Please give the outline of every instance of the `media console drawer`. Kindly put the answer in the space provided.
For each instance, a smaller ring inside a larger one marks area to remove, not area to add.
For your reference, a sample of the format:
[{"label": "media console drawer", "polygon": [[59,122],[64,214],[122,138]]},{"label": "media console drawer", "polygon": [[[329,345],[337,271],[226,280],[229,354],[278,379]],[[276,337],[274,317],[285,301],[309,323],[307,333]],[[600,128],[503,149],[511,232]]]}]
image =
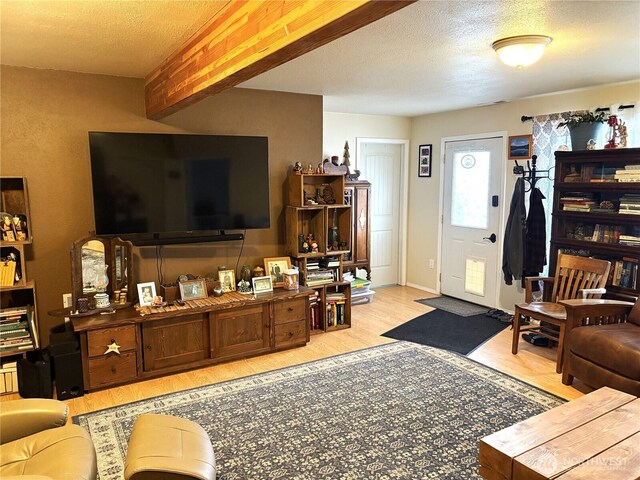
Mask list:
[{"label": "media console drawer", "polygon": [[285,346],[292,346],[298,344],[306,344],[306,329],[307,323],[305,319],[300,321],[277,325],[275,327],[275,347],[277,348]]},{"label": "media console drawer", "polygon": [[88,353],[89,357],[94,357],[102,355],[106,352],[108,346],[115,342],[120,347],[119,351],[128,351],[136,349],[135,325],[128,325],[126,326],[100,329],[100,330],[89,331],[87,335],[88,349]]},{"label": "media console drawer", "polygon": [[306,300],[303,298],[299,299],[296,299],[274,302],[274,310],[275,324],[282,324],[306,318],[307,313],[306,310]]},{"label": "media console drawer", "polygon": [[136,362],[136,352],[127,352],[119,355],[114,353],[101,357],[91,358],[88,360],[89,380],[92,388],[126,382],[135,379],[137,375]]}]

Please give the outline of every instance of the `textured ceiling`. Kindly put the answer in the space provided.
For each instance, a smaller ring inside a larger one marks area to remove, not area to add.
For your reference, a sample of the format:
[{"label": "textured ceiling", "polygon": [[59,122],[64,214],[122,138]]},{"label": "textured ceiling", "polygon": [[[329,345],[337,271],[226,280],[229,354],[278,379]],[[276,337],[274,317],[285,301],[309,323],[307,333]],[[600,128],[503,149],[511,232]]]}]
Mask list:
[{"label": "textured ceiling", "polygon": [[[325,111],[411,116],[456,109],[589,86],[640,79],[640,0],[619,1],[459,0],[422,0],[366,27],[242,84],[242,87],[324,95]],[[1,0],[1,43],[0,60],[3,64],[124,76],[143,77],[201,27],[225,3],[220,1],[130,0],[89,0],[45,1]],[[506,36],[531,33],[551,35],[554,39],[541,61],[522,71],[501,65],[490,46],[494,40]]]},{"label": "textured ceiling", "polygon": [[1,43],[0,62],[8,65],[143,78],[179,47],[213,16],[224,2],[212,1],[167,0],[1,0],[0,35]]}]

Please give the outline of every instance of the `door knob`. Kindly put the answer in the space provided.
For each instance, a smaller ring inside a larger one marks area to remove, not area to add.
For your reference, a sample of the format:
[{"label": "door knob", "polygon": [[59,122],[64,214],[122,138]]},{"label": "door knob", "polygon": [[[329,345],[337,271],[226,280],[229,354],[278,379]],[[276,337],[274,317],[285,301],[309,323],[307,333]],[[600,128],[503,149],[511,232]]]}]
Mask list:
[{"label": "door knob", "polygon": [[497,239],[497,237],[495,233],[493,233],[488,237],[483,237],[483,240],[488,240],[492,243],[495,243]]}]

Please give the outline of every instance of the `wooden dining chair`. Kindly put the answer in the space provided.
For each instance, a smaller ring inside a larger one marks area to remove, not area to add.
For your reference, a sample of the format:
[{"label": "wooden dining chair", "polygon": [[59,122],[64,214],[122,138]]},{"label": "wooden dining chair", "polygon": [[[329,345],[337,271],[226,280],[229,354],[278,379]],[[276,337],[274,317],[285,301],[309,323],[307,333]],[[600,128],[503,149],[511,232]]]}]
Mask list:
[{"label": "wooden dining chair", "polygon": [[[513,325],[512,354],[517,354],[520,332],[531,331],[558,344],[557,353],[556,372],[561,373],[564,354],[564,349],[566,314],[565,308],[557,302],[564,300],[571,300],[581,298],[600,298],[601,294],[607,292],[604,288],[607,281],[611,263],[609,261],[563,254],[558,254],[557,266],[554,277],[525,277],[525,303],[515,305],[515,311]],[[533,302],[533,282],[544,281],[542,302]],[[525,318],[540,322],[523,328],[520,323]]]}]

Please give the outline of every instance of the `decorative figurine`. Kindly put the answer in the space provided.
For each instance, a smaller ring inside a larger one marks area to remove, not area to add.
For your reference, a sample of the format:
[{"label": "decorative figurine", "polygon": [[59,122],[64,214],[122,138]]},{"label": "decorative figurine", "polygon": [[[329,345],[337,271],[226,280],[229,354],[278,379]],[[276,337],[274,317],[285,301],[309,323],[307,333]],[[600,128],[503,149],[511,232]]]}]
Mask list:
[{"label": "decorative figurine", "polygon": [[252,289],[251,284],[247,281],[243,279],[238,282],[237,287],[238,292],[242,294],[250,294],[252,293]]},{"label": "decorative figurine", "polygon": [[[334,194],[333,189],[330,185],[326,185],[324,189],[321,197],[324,201],[324,203],[329,204],[335,204],[336,202]],[[320,198],[320,195],[317,197]]]},{"label": "decorative figurine", "polygon": [[13,218],[10,214],[6,213],[0,213],[0,229],[2,236],[2,241],[12,242],[16,241],[15,233],[13,227]]},{"label": "decorative figurine", "polygon": [[263,277],[264,275],[264,268],[260,267],[262,266],[257,266],[253,269],[252,273],[254,278],[257,277]]},{"label": "decorative figurine", "polygon": [[617,115],[610,115],[607,123],[609,127],[609,139],[607,143],[604,148],[607,149],[612,149],[617,148],[618,144],[615,139],[619,136],[619,121]]},{"label": "decorative figurine", "polygon": [[619,148],[626,148],[627,146],[627,127],[626,125],[623,121],[619,126],[618,130],[619,132]]},{"label": "decorative figurine", "polygon": [[307,243],[310,249],[309,251],[312,253],[318,253],[319,250],[317,241],[314,238],[313,234],[309,233],[307,236]]},{"label": "decorative figurine", "polygon": [[293,171],[295,175],[301,175],[302,173],[302,167],[303,169],[301,162],[298,161],[297,163],[296,161],[293,167]]},{"label": "decorative figurine", "polygon": [[594,139],[590,139],[587,143],[587,150],[595,150],[596,148],[596,142]]},{"label": "decorative figurine", "polygon": [[324,173],[323,166],[322,162],[320,163],[318,163],[318,165],[316,169],[316,174],[322,174]]},{"label": "decorative figurine", "polygon": [[347,174],[349,174],[350,160],[349,162],[350,157],[349,150],[349,146],[348,141],[345,141],[343,157],[343,161],[342,164],[347,167]]},{"label": "decorative figurine", "polygon": [[314,173],[314,169],[312,165],[310,163],[303,173],[308,174],[312,174]]}]

